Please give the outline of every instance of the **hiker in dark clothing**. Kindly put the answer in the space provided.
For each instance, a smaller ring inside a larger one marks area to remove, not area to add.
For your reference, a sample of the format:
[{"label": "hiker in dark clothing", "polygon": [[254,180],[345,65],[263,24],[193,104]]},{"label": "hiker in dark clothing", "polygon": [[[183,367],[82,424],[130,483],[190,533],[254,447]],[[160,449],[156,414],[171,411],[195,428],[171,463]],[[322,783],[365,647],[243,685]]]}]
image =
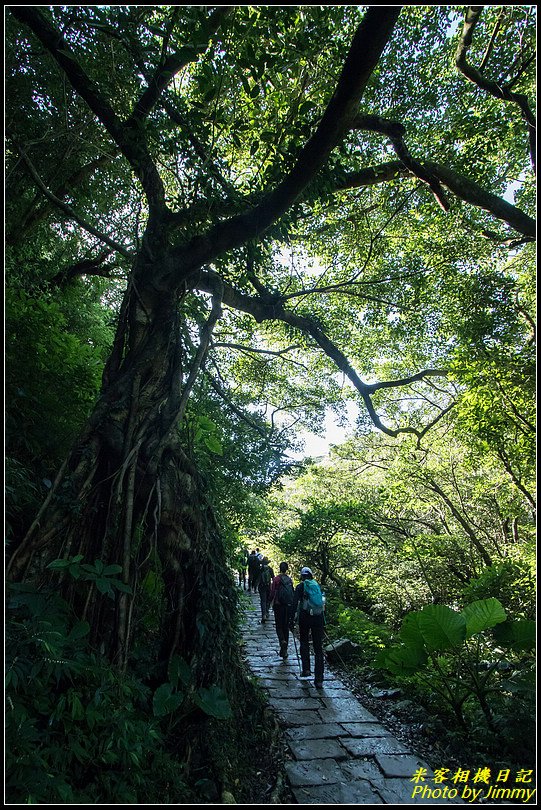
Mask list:
[{"label": "hiker in dark clothing", "polygon": [[[311,636],[314,652],[314,684],[316,688],[322,688],[323,684],[324,663],[323,648],[324,617],[323,604],[319,587],[313,578],[311,569],[304,566],[301,570],[301,582],[295,587],[292,623],[298,618],[299,626],[300,652],[302,667],[301,679],[311,677],[309,640]],[[312,602],[310,594],[312,590],[320,593],[316,602]],[[310,585],[305,586],[305,582],[313,583],[314,588]]]},{"label": "hiker in dark clothing", "polygon": [[291,619],[293,607],[294,593],[294,587],[291,579],[287,574],[288,566],[287,562],[281,562],[279,568],[280,573],[272,580],[270,598],[274,613],[275,625],[277,635],[280,647],[279,654],[283,659],[287,658],[288,652],[287,652],[289,637],[289,626]]},{"label": "hiker in dark clothing", "polygon": [[244,548],[238,555],[238,569],[239,587],[242,586],[243,590],[246,590],[247,576],[247,572],[249,553],[248,549]]},{"label": "hiker in dark clothing", "polygon": [[258,589],[260,597],[261,611],[261,623],[264,624],[269,617],[271,584],[274,577],[274,573],[272,569],[269,565],[269,561],[267,557],[263,557],[259,573],[258,584]]},{"label": "hiker in dark clothing", "polygon": [[260,561],[255,550],[253,550],[248,557],[248,588],[249,592],[257,592],[257,582],[259,577],[259,573],[261,565]]}]

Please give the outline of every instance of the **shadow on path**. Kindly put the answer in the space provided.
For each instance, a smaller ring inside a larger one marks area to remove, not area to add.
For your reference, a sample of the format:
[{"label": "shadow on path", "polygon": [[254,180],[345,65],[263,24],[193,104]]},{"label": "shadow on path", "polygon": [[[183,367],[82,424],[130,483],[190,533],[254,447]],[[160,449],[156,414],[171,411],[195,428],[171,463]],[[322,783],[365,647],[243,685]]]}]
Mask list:
[{"label": "shadow on path", "polygon": [[285,766],[292,793],[299,804],[450,804],[460,803],[461,786],[435,783],[433,774],[428,765],[416,757],[379,722],[326,666],[324,689],[315,689],[312,680],[299,680],[300,669],[294,643],[290,636],[289,656],[286,660],[280,659],[273,617],[264,624],[260,622],[259,595],[249,594],[251,602],[245,609],[244,637],[246,663],[268,694],[269,703],[274,709],[288,745],[291,759]]}]

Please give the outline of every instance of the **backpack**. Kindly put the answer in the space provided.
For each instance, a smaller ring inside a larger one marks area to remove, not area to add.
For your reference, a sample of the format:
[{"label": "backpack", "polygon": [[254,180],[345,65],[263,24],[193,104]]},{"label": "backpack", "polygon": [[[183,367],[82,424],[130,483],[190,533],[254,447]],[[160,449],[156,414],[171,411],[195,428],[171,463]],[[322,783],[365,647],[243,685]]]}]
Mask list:
[{"label": "backpack", "polygon": [[294,590],[292,580],[288,575],[282,574],[280,577],[280,582],[277,587],[274,600],[274,604],[280,605],[291,606],[293,605],[294,597]]},{"label": "backpack", "polygon": [[268,565],[264,565],[260,570],[259,585],[269,590],[271,581],[271,576],[270,569]]},{"label": "backpack", "polygon": [[302,609],[308,611],[310,615],[322,615],[324,611],[324,604],[321,590],[317,582],[312,579],[304,580],[304,589]]}]

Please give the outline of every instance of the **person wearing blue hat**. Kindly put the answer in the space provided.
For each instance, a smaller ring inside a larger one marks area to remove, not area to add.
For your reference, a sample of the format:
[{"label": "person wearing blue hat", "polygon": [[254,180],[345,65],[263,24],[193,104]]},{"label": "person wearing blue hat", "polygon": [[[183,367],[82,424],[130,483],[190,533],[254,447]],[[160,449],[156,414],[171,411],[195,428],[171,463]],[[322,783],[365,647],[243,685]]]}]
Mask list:
[{"label": "person wearing blue hat", "polygon": [[309,567],[303,567],[300,572],[301,581],[295,588],[293,607],[293,623],[298,618],[299,628],[300,652],[302,667],[301,678],[306,679],[311,677],[309,641],[311,636],[314,653],[314,684],[316,688],[323,688],[324,665],[323,644],[324,622],[324,606],[321,591]]}]

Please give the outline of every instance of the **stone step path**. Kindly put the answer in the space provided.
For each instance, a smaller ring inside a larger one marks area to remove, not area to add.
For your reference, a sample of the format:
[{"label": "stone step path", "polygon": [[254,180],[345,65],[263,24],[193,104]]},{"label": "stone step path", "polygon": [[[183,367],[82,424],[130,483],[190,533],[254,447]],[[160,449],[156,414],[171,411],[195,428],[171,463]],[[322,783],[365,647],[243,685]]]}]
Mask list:
[{"label": "stone step path", "polygon": [[[245,609],[244,626],[245,655],[248,666],[267,692],[269,704],[274,708],[292,757],[285,767],[292,792],[298,804],[363,804],[462,803],[459,798],[444,798],[443,785],[435,783],[430,767],[415,756],[380,723],[326,665],[324,689],[315,689],[312,680],[299,680],[300,669],[293,639],[290,634],[289,656],[286,660],[280,659],[272,611],[269,621],[262,625],[258,594],[249,594],[250,601]],[[424,769],[424,779],[413,780]],[[298,652],[299,641],[295,639]]]}]

